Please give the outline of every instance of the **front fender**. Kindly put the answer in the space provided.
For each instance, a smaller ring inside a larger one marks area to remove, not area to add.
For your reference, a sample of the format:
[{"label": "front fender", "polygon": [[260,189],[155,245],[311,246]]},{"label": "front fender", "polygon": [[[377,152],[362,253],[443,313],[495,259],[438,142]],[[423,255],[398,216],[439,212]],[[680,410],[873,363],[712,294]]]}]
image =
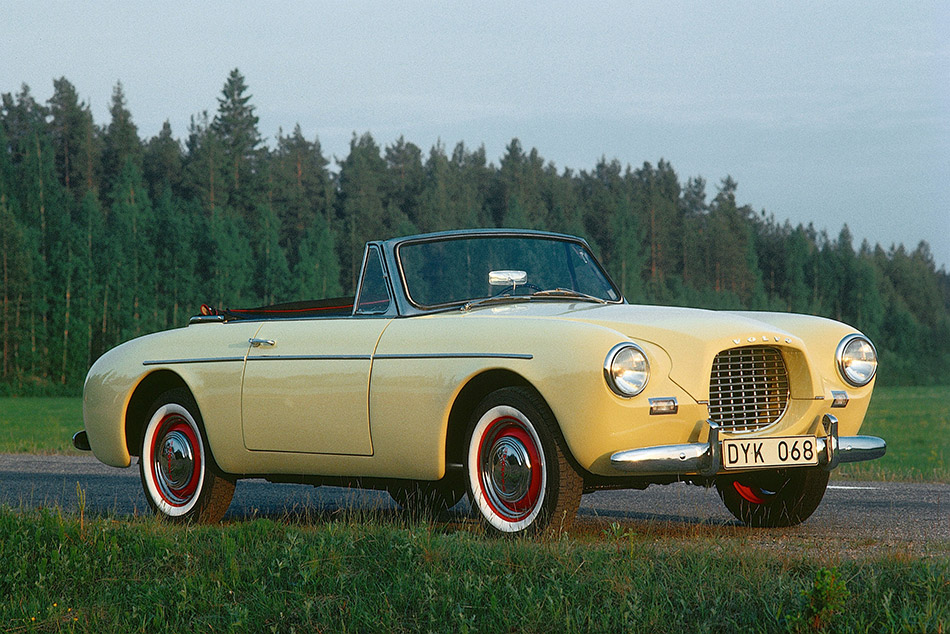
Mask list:
[{"label": "front fender", "polygon": [[110,466],[127,467],[131,464],[126,435],[126,412],[135,389],[145,377],[146,372],[135,350],[138,346],[132,341],[111,350],[97,360],[87,374],[83,392],[83,420],[90,447],[97,459]]}]

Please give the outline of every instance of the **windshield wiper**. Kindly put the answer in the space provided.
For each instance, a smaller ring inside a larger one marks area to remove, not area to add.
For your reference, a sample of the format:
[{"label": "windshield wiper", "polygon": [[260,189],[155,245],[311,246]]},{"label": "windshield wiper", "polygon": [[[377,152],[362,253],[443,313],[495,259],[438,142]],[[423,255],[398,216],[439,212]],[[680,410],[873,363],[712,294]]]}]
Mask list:
[{"label": "windshield wiper", "polygon": [[554,298],[565,298],[592,302],[600,304],[607,304],[608,302],[601,298],[578,291],[562,288],[555,288],[544,290],[536,291],[528,295],[511,295],[508,289],[503,294],[499,294],[467,302],[461,306],[461,311],[466,311],[484,304],[489,303],[511,301],[529,301],[533,299]]},{"label": "windshield wiper", "polygon": [[475,308],[484,304],[490,303],[510,301],[526,301],[531,296],[519,295],[501,294],[470,301],[461,306],[460,310],[465,311]]},{"label": "windshield wiper", "polygon": [[559,288],[533,292],[529,297],[564,297],[603,304],[609,303],[605,300],[582,292],[569,289]]}]

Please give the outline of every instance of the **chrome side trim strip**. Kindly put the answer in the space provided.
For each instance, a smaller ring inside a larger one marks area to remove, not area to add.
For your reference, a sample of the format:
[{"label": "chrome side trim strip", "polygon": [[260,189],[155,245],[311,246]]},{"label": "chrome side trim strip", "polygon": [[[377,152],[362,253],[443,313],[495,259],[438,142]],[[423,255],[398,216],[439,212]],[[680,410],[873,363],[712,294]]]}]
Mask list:
[{"label": "chrome side trim strip", "polygon": [[165,360],[146,360],[141,363],[145,366],[160,365],[194,364],[199,363],[211,363],[244,362],[244,356],[239,357],[200,358],[163,359]]},{"label": "chrome side trim strip", "polygon": [[[388,360],[399,359],[505,359],[528,360],[534,359],[532,354],[470,353],[429,353],[427,354],[382,354],[373,356],[369,355],[268,355],[248,356],[246,361],[307,360],[363,360],[384,359]],[[194,358],[151,360],[142,361],[144,366],[205,363],[244,362],[245,357],[223,357],[219,358]]]},{"label": "chrome side trim strip", "polygon": [[367,361],[371,359],[371,355],[260,355],[258,356],[249,356],[247,361],[268,361],[281,360],[285,361],[292,360],[365,360]]},{"label": "chrome side trim strip", "polygon": [[529,354],[522,354],[514,353],[510,354],[498,353],[421,353],[417,354],[379,354],[374,356],[374,359],[385,359],[389,360],[394,359],[506,359],[529,360],[533,359],[533,355]]}]

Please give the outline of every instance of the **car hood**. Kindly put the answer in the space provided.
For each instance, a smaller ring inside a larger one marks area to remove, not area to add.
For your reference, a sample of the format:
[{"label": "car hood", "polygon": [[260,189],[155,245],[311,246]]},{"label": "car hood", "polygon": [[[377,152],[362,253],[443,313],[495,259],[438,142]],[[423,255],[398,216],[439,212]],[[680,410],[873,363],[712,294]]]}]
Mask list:
[{"label": "car hood", "polygon": [[[714,357],[723,350],[744,345],[768,345],[797,350],[807,354],[803,340],[782,326],[797,325],[803,320],[833,323],[822,318],[774,313],[731,312],[677,307],[619,304],[602,305],[577,302],[533,302],[528,306],[522,304],[509,308],[510,312],[526,316],[572,320],[612,329],[636,342],[646,342],[662,348],[670,357],[671,365],[670,379],[699,400],[707,398],[710,371]],[[499,313],[508,312],[502,308]]]},{"label": "car hood", "polygon": [[754,313],[741,313],[677,307],[632,305],[627,304],[584,307],[575,304],[559,316],[566,318],[613,328],[633,338],[652,342],[665,348],[674,341],[689,348],[705,347],[711,341],[718,347],[720,343],[732,347],[747,342],[752,344],[751,338],[776,342],[782,342],[793,335],[767,321],[769,313],[762,313],[760,318]]}]

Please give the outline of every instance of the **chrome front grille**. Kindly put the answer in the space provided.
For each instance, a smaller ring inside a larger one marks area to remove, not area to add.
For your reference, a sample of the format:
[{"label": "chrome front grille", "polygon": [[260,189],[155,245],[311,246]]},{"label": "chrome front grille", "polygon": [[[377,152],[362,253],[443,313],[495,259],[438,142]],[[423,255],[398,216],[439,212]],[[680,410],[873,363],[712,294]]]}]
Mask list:
[{"label": "chrome front grille", "polygon": [[735,432],[750,432],[767,427],[779,419],[787,408],[789,396],[789,382],[787,369],[780,351],[776,347],[752,346],[729,349],[718,354],[714,360],[710,380],[709,410],[711,419],[719,424],[724,431]]}]

